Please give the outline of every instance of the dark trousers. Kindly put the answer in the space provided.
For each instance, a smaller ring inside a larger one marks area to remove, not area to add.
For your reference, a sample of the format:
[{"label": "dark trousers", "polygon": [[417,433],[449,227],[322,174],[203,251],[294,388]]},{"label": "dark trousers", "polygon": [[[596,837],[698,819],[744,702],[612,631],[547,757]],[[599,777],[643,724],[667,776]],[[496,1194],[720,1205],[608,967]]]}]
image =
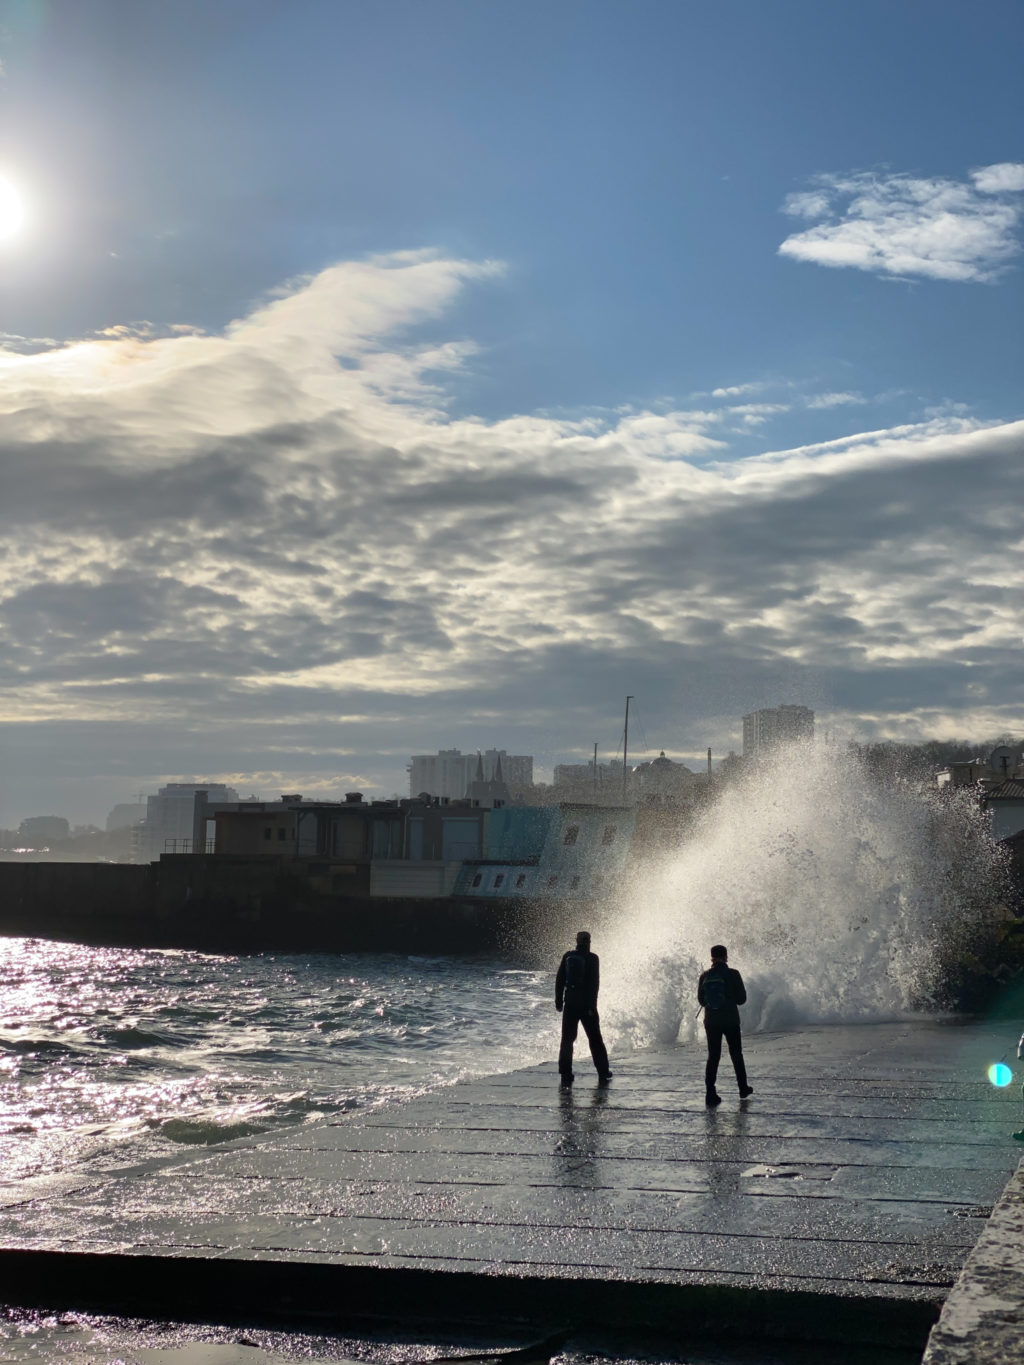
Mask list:
[{"label": "dark trousers", "polygon": [[580,1009],[565,1002],[562,1013],[562,1030],[558,1064],[559,1074],[564,1077],[573,1075],[573,1051],[578,1031],[578,1024],[582,1024],[588,1040],[592,1057],[599,1076],[607,1075],[610,1069],[607,1051],[601,1035],[597,1009]]},{"label": "dark trousers", "polygon": [[705,1018],[705,1026],[708,1052],[705,1074],[706,1089],[712,1092],[715,1087],[722,1048],[722,1040],[725,1039],[735,1072],[738,1086],[742,1091],[748,1084],[742,1048],[741,1030],[738,1022],[721,1024]]}]

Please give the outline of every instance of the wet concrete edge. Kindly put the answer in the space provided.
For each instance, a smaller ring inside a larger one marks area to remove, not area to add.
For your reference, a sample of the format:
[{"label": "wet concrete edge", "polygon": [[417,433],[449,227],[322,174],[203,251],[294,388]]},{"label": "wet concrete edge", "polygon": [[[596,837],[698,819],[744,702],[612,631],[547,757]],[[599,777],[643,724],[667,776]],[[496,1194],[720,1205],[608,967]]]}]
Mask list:
[{"label": "wet concrete edge", "polygon": [[922,1348],[939,1315],[941,1299],[889,1299],[822,1292],[741,1287],[718,1284],[678,1284],[540,1276],[208,1258],[0,1249],[0,1282],[6,1302],[23,1308],[64,1309],[124,1316],[341,1328],[383,1321],[447,1326],[514,1325],[539,1332],[628,1329],[635,1334],[744,1338],[762,1337]]},{"label": "wet concrete edge", "polygon": [[1018,1365],[1024,1358],[1024,1158],[999,1199],[944,1306],[939,1321],[931,1332],[922,1365]]}]

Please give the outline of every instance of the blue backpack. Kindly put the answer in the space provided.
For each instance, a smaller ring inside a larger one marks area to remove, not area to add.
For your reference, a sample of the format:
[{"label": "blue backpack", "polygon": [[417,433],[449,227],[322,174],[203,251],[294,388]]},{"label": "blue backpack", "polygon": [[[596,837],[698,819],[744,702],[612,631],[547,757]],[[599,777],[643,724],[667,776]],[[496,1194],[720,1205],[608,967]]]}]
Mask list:
[{"label": "blue backpack", "polygon": [[725,1008],[728,1002],[727,997],[725,977],[716,973],[708,975],[705,979],[703,989],[705,1008],[707,1012],[716,1012]]}]

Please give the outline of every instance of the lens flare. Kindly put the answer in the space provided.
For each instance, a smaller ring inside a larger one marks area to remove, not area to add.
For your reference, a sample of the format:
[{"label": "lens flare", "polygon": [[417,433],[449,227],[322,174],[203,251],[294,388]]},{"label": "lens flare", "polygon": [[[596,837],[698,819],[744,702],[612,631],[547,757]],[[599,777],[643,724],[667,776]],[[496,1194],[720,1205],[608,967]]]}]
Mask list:
[{"label": "lens flare", "polygon": [[1013,1078],[1013,1073],[1010,1067],[1004,1063],[998,1062],[989,1066],[987,1073],[988,1078],[993,1087],[1002,1088],[1008,1086]]}]

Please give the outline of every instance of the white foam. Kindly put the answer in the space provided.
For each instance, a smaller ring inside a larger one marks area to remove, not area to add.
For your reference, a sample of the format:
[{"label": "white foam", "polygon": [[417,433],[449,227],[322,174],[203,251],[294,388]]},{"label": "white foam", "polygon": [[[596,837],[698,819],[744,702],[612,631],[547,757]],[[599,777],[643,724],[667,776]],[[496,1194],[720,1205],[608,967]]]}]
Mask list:
[{"label": "white foam", "polygon": [[730,786],[675,849],[649,868],[624,901],[616,928],[602,932],[602,1003],[609,1034],[620,1047],[694,1036],[697,980],[712,943],[724,942],[745,979],[749,1000],[743,1012],[745,1029],[770,1030],[805,1022],[850,1022],[893,1018],[927,1002],[939,971],[935,950],[941,938],[998,898],[1001,857],[970,794],[946,796],[897,781],[875,779],[846,752],[808,744],[789,747]]}]

